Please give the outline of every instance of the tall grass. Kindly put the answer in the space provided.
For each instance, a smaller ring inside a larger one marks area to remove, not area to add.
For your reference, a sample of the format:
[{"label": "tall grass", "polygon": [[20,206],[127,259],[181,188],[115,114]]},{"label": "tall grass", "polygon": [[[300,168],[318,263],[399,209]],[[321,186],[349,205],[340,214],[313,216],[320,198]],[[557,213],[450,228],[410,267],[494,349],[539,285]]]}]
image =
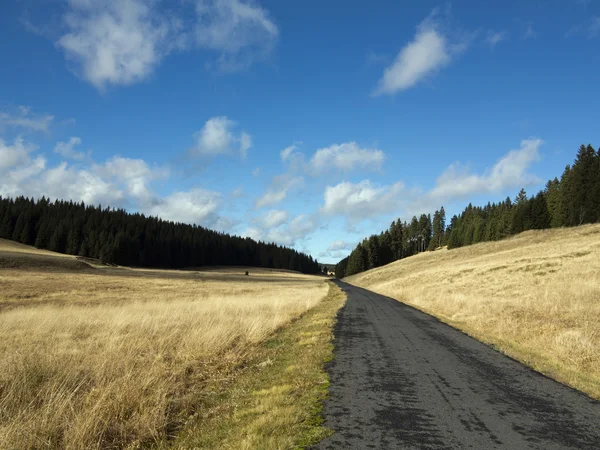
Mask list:
[{"label": "tall grass", "polygon": [[78,449],[139,447],[167,441],[191,418],[202,413],[202,401],[213,394],[206,389],[215,383],[229,383],[252,350],[274,331],[315,306],[328,291],[320,278],[286,274],[281,281],[196,279],[192,277],[169,278],[167,271],[154,278],[145,273],[143,277],[108,274],[48,274],[10,270],[0,274],[0,334],[0,448],[61,448]]},{"label": "tall grass", "polygon": [[505,241],[481,244],[449,251],[445,250],[422,254],[348,278],[349,282],[397,299],[424,310],[525,362],[535,368],[600,399],[600,263],[600,224],[574,228],[527,232]]}]

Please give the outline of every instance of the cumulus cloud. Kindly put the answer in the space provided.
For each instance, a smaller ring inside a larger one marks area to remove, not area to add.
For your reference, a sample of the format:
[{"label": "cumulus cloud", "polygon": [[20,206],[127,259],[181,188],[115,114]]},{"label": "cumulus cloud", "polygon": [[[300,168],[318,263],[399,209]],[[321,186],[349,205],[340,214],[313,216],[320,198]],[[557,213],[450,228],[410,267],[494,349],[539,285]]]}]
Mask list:
[{"label": "cumulus cloud", "polygon": [[40,155],[34,155],[36,147],[25,143],[22,138],[16,138],[12,145],[0,140],[0,195],[13,197],[21,195],[38,198],[44,196],[53,199],[63,199],[115,207],[121,207],[178,222],[198,224],[220,230],[227,230],[233,226],[233,222],[217,213],[222,203],[222,197],[220,193],[200,188],[194,188],[188,191],[177,191],[163,197],[156,194],[151,185],[154,181],[168,177],[169,173],[164,167],[152,167],[143,160],[115,156],[100,164],[92,162],[84,167],[73,166],[64,161],[53,167],[47,167],[46,159]]},{"label": "cumulus cloud", "polygon": [[342,240],[338,240],[333,242],[328,246],[327,250],[319,253],[319,258],[326,258],[334,260],[340,260],[348,255],[355,246],[356,245]]},{"label": "cumulus cloud", "polygon": [[351,250],[354,248],[354,244],[347,242],[343,240],[338,240],[334,241],[328,246],[327,251],[331,251],[331,252],[343,250]]},{"label": "cumulus cloud", "polygon": [[385,156],[383,151],[377,149],[361,148],[355,141],[341,144],[335,144],[325,148],[318,149],[309,162],[310,170],[313,174],[319,174],[333,170],[340,170],[346,172],[356,169],[373,170],[379,170],[384,160]]},{"label": "cumulus cloud", "polygon": [[520,148],[509,152],[499,160],[491,169],[480,175],[470,173],[467,168],[459,164],[454,164],[448,167],[438,178],[435,186],[430,193],[431,197],[440,200],[462,198],[474,194],[498,192],[508,188],[515,188],[535,183],[539,180],[526,171],[531,164],[539,159],[539,149],[544,141],[537,139],[521,140]]},{"label": "cumulus cloud", "polygon": [[263,227],[268,228],[274,228],[280,226],[288,220],[288,213],[283,210],[269,210],[264,216],[261,220]]},{"label": "cumulus cloud", "polygon": [[508,32],[506,31],[501,31],[497,32],[490,30],[487,34],[486,39],[485,37],[485,42],[492,47],[494,47],[501,42],[508,38]]},{"label": "cumulus cloud", "polygon": [[247,151],[252,147],[252,140],[250,135],[245,132],[235,133],[236,122],[231,120],[224,116],[210,118],[205,124],[202,129],[194,134],[194,144],[190,151],[191,156],[211,156],[224,155],[238,153],[244,159],[247,155]]},{"label": "cumulus cloud", "polygon": [[255,205],[257,209],[267,206],[271,206],[281,202],[286,198],[290,190],[302,184],[304,180],[302,176],[292,176],[287,174],[274,177],[272,183],[264,194],[258,198]]},{"label": "cumulus cloud", "polygon": [[257,227],[249,227],[242,235],[267,242],[273,242],[281,245],[290,246],[294,246],[299,242],[303,241],[318,228],[318,220],[315,216],[307,214],[300,214],[288,222],[288,216],[286,212],[286,217],[285,221],[274,221],[270,228],[265,221],[261,221],[261,226]]},{"label": "cumulus cloud", "polygon": [[75,73],[99,89],[103,89],[107,84],[124,85],[132,84],[145,79],[172,49],[176,38],[177,27],[154,9],[156,3],[142,0],[70,0],[68,11],[65,16],[65,22],[68,32],[58,39],[57,45],[74,64]]},{"label": "cumulus cloud", "polygon": [[213,227],[220,222],[217,213],[219,207],[222,199],[221,194],[213,191],[197,188],[183,192],[176,192],[163,198],[156,199],[153,205],[143,208],[143,211],[151,215],[158,216],[176,222],[202,224],[206,226]]},{"label": "cumulus cloud", "polygon": [[85,153],[81,152],[75,150],[75,147],[81,145],[82,141],[79,137],[71,137],[68,141],[64,142],[58,142],[54,148],[54,152],[59,154],[65,158],[77,160],[82,160],[86,157]]},{"label": "cumulus cloud", "polygon": [[263,236],[263,234],[262,230],[256,227],[247,227],[241,234],[242,237],[247,237],[252,239],[256,241],[261,241]]},{"label": "cumulus cloud", "polygon": [[417,27],[417,31],[412,41],[402,48],[391,65],[385,70],[373,95],[393,94],[413,87],[425,78],[438,72],[443,68],[449,65],[456,56],[467,48],[468,40],[463,37],[458,39],[452,39],[449,33],[444,32],[440,18],[440,12],[436,9]]},{"label": "cumulus cloud", "polygon": [[12,145],[7,144],[4,140],[0,139],[0,170],[7,169],[15,166],[19,166],[29,160],[29,153],[35,150],[37,148],[30,144],[26,144],[22,138],[18,137],[14,141]]},{"label": "cumulus cloud", "polygon": [[400,200],[399,196],[403,188],[403,183],[396,183],[392,185],[382,186],[375,185],[368,180],[364,180],[358,183],[353,183],[344,181],[334,186],[326,186],[324,196],[324,204],[321,208],[321,212],[327,215],[340,215],[352,220],[361,220],[367,217],[373,217],[377,215],[391,212],[397,209]]},{"label": "cumulus cloud", "polygon": [[31,131],[42,132],[48,132],[51,124],[55,117],[51,115],[33,115],[30,108],[25,106],[18,106],[16,113],[0,112],[0,128],[9,127],[19,128]]},{"label": "cumulus cloud", "polygon": [[145,203],[151,200],[154,195],[148,186],[152,181],[168,177],[168,170],[164,168],[151,168],[144,160],[127,158],[116,156],[106,161],[104,165],[96,166],[96,171],[108,178],[112,179],[125,186],[128,194],[139,202]]},{"label": "cumulus cloud", "polygon": [[[177,8],[166,10],[163,2],[151,0],[68,0],[63,20],[66,32],[56,40],[56,45],[70,62],[76,74],[102,91],[108,85],[129,85],[148,78],[165,57],[173,52],[198,48],[218,52],[217,61],[211,64],[220,70],[229,71],[242,69],[267,56],[278,38],[278,29],[266,10],[253,1],[233,0],[199,0],[182,4]],[[37,28],[30,23],[26,28],[34,33]],[[186,9],[190,3],[194,6],[193,12]]]},{"label": "cumulus cloud", "polygon": [[198,21],[196,27],[196,41],[200,47],[216,51],[220,54],[215,64],[218,69],[224,71],[233,71],[245,68],[256,60],[266,57],[273,47],[279,34],[278,27],[269,16],[268,11],[261,7],[256,2],[236,0],[198,0],[196,4],[196,10]]}]

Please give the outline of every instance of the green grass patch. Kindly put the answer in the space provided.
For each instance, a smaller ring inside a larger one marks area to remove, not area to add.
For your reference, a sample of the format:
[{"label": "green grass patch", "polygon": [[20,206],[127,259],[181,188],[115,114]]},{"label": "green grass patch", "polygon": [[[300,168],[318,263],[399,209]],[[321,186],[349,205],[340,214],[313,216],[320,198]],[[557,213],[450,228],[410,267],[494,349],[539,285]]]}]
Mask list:
[{"label": "green grass patch", "polygon": [[333,328],[338,310],[345,303],[345,294],[331,282],[329,292],[325,299],[301,317],[250,351],[246,363],[232,381],[222,385],[217,382],[204,392],[212,392],[212,398],[203,398],[201,409],[189,421],[173,441],[159,447],[183,449],[295,449],[310,446],[331,434],[331,430],[323,426],[322,407],[328,392],[329,378],[324,369],[324,363],[333,359]]}]

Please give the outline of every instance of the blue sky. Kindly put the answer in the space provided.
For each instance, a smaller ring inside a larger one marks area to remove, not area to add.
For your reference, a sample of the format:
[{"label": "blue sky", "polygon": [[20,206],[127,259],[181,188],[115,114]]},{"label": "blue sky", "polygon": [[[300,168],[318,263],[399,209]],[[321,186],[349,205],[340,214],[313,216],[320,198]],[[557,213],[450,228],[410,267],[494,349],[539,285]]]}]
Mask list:
[{"label": "blue sky", "polygon": [[119,207],[287,245],[309,252],[323,262],[338,262],[364,236],[385,229],[394,218],[432,211],[444,204],[448,215],[460,212],[467,202],[480,203],[511,197],[523,186],[532,194],[550,178],[560,174],[581,143],[598,145],[600,90],[600,0],[413,2],[193,0],[5,0],[0,8],[0,195],[66,198]]}]

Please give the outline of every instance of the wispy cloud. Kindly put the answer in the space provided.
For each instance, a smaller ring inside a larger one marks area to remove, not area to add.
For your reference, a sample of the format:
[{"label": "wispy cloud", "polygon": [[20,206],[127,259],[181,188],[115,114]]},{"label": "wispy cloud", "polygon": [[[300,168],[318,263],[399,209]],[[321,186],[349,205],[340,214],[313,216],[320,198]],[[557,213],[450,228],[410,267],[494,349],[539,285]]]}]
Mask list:
[{"label": "wispy cloud", "polygon": [[485,41],[486,43],[492,47],[494,47],[501,42],[507,39],[508,35],[508,31],[495,31],[489,30],[486,36]]},{"label": "wispy cloud", "polygon": [[11,127],[24,129],[29,131],[42,132],[48,132],[51,125],[54,119],[54,115],[35,115],[31,113],[31,108],[24,106],[19,106],[14,113],[0,112],[0,130],[4,127]]},{"label": "wispy cloud", "polygon": [[465,35],[454,37],[443,27],[442,20],[442,14],[439,9],[435,9],[418,27],[414,39],[402,48],[392,64],[386,68],[375,90],[373,95],[393,94],[413,87],[426,78],[435,74],[450,64],[457,55],[466,50],[469,44],[470,38]]},{"label": "wispy cloud", "polygon": [[250,65],[255,61],[265,58],[272,49],[279,35],[279,29],[269,15],[268,11],[256,3],[237,0],[197,0],[196,9],[198,20],[195,31],[197,43],[200,47],[216,51],[219,55],[215,63],[217,69],[228,72],[242,69]]},{"label": "wispy cloud", "polygon": [[255,204],[256,208],[260,208],[277,204],[283,201],[287,196],[290,190],[291,190],[302,185],[304,181],[303,177],[299,176],[295,176],[292,174],[285,174],[274,177],[272,182],[264,194],[257,199]]},{"label": "wispy cloud", "polygon": [[68,141],[62,142],[57,143],[54,148],[54,152],[59,154],[65,158],[77,160],[83,160],[86,155],[84,152],[76,151],[75,148],[79,146],[82,142],[81,138],[77,137],[71,137]]},{"label": "wispy cloud", "polygon": [[526,40],[529,39],[534,39],[538,37],[539,36],[538,32],[534,29],[533,22],[529,21],[528,22],[524,22],[522,25],[522,39]]}]

